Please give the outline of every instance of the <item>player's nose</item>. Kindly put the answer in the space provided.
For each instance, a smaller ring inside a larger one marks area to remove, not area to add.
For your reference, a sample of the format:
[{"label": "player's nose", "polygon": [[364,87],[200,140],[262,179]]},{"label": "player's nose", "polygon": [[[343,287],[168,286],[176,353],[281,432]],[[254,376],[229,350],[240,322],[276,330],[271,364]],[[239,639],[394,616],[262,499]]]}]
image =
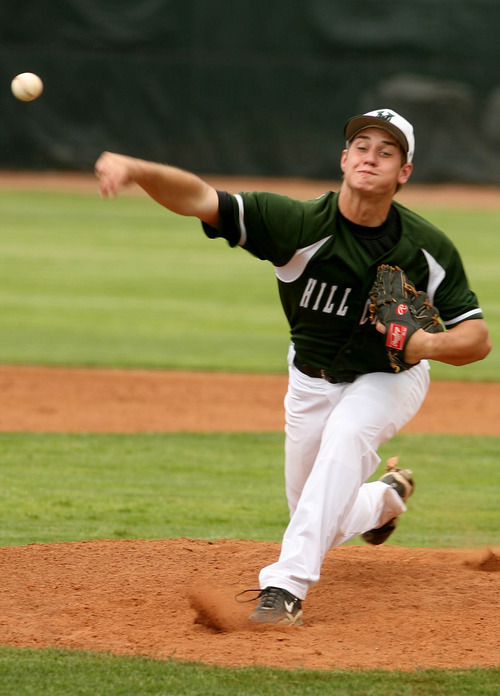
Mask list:
[{"label": "player's nose", "polygon": [[373,147],[369,147],[365,150],[364,155],[364,159],[363,157],[364,162],[372,164],[375,163],[376,159],[376,149]]}]

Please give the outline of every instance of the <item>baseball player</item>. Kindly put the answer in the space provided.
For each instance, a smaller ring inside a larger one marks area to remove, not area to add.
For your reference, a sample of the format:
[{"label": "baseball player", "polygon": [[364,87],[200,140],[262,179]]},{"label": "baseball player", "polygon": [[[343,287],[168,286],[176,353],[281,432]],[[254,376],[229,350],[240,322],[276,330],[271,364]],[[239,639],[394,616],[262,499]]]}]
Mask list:
[{"label": "baseball player", "polygon": [[[290,517],[278,560],[260,571],[258,601],[250,618],[256,622],[300,625],[306,593],[318,580],[326,551],[360,534],[371,544],[383,543],[393,531],[414,486],[411,470],[394,466],[378,481],[366,483],[381,461],[376,450],[399,431],[418,412],[429,387],[429,358],[457,366],[484,359],[491,349],[489,333],[475,295],[469,287],[460,256],[450,240],[433,225],[393,200],[395,192],[410,178],[415,144],[412,124],[391,109],[381,109],[349,119],[344,130],[346,145],[340,160],[343,179],[338,193],[328,192],[314,200],[304,202],[268,192],[244,192],[234,195],[219,191],[195,175],[177,168],[104,152],[95,164],[102,197],[113,196],[123,187],[135,181],[157,202],[178,214],[199,217],[209,238],[221,238],[274,265],[281,302],[290,326],[289,384],[285,402],[285,480]],[[397,286],[408,296],[418,295],[420,305],[415,309],[411,300],[390,299],[391,320],[384,319],[381,296]],[[424,309],[433,315],[433,328],[416,321]],[[393,274],[390,279],[377,275],[388,270]]]}]

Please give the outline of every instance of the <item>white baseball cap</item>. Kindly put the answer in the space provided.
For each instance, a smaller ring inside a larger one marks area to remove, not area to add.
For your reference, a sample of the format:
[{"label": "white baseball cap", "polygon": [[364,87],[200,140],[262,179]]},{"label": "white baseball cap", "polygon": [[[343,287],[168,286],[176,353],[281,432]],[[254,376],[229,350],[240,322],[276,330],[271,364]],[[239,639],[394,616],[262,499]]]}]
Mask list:
[{"label": "white baseball cap", "polygon": [[352,118],[345,124],[344,134],[347,144],[351,141],[354,136],[362,130],[371,127],[375,127],[383,129],[389,132],[397,139],[407,156],[407,161],[411,162],[413,158],[415,147],[415,142],[413,126],[403,117],[391,109],[386,108],[375,110]]}]

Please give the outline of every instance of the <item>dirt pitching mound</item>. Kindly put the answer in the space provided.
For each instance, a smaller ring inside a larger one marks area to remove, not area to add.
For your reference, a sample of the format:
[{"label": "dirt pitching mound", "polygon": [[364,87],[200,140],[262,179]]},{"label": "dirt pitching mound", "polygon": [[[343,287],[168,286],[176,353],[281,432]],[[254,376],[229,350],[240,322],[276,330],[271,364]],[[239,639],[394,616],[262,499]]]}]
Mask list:
[{"label": "dirt pitching mound", "polygon": [[[247,620],[254,604],[238,604],[233,597],[242,590],[254,587],[259,568],[277,558],[279,544],[225,539],[214,542],[186,539],[154,541],[94,541],[0,548],[0,643],[21,647],[85,649],[165,659],[170,658],[228,666],[258,665],[285,668],[331,669],[336,668],[375,668],[406,670],[421,668],[458,668],[498,666],[500,659],[499,606],[500,578],[497,551],[480,551],[413,549],[394,547],[345,546],[329,552],[325,561],[322,579],[304,602],[304,625],[300,627],[255,626]],[[491,555],[497,556],[492,568]]]}]

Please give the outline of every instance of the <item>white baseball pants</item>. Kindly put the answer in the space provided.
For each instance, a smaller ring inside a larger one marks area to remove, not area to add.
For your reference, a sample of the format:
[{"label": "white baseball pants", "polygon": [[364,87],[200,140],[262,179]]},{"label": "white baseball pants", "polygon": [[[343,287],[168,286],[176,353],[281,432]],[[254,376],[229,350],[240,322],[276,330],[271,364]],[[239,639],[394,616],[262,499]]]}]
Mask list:
[{"label": "white baseball pants", "polygon": [[293,347],[289,355],[289,384],[285,402],[286,421],[285,462],[286,493],[290,512],[290,521],[284,535],[279,561],[262,569],[259,576],[260,587],[276,586],[287,590],[300,599],[304,599],[309,588],[318,582],[322,563],[327,550],[371,529],[381,526],[391,518],[406,511],[406,506],[396,491],[380,481],[364,483],[375,471],[380,461],[377,451],[380,445],[395,435],[418,411],[427,393],[429,385],[429,366],[426,360],[409,370],[398,374],[378,373],[363,375],[351,384],[333,385],[324,380],[306,376],[293,365]]}]

